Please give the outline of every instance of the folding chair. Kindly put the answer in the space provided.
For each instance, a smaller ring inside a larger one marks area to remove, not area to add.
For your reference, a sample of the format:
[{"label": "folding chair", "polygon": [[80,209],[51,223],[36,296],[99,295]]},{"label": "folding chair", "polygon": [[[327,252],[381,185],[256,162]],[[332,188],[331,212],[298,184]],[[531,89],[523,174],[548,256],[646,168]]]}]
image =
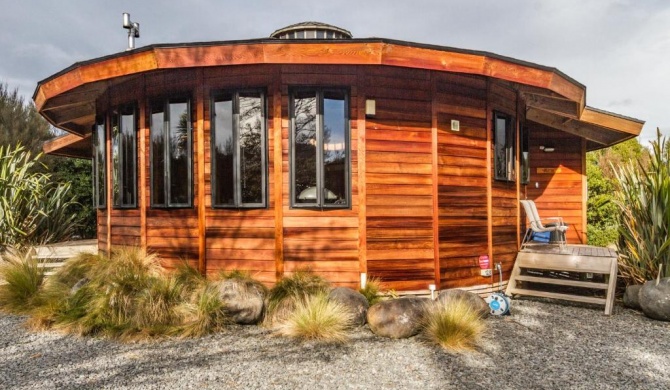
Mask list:
[{"label": "folding chair", "polygon": [[[566,247],[565,231],[566,233],[568,226],[564,224],[563,219],[559,217],[540,218],[537,208],[533,200],[522,200],[520,201],[523,206],[527,217],[530,223],[530,229],[527,229],[522,242],[521,249],[522,249],[532,240],[530,240],[532,233],[554,232],[558,232],[559,234],[560,241],[558,241],[560,250],[562,253]],[[555,221],[550,224],[544,225],[541,221]]]}]

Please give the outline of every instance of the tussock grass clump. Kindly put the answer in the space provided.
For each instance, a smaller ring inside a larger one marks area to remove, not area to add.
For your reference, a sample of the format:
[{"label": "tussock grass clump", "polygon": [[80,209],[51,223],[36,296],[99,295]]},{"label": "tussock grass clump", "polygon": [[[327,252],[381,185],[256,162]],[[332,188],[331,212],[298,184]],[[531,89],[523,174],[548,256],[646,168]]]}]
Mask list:
[{"label": "tussock grass clump", "polygon": [[299,303],[304,303],[310,296],[327,293],[330,288],[330,284],[322,277],[315,274],[308,270],[298,270],[292,274],[284,277],[270,290],[267,302],[267,314],[266,321],[270,324],[281,321],[289,316],[296,308]]},{"label": "tussock grass clump", "polygon": [[353,324],[353,315],[347,308],[337,302],[328,300],[327,294],[323,293],[317,293],[319,294],[308,296],[305,300],[296,302],[296,307],[277,327],[277,332],[282,335],[296,338],[304,340],[316,340],[330,342],[344,342],[348,340],[348,332]]},{"label": "tussock grass clump", "polygon": [[474,348],[481,335],[485,329],[485,324],[482,318],[475,308],[469,304],[466,300],[457,298],[449,300],[443,303],[437,302],[428,305],[423,319],[422,328],[423,337],[428,341],[436,344],[445,349],[457,352]]},{"label": "tussock grass clump", "polygon": [[383,297],[382,292],[381,294],[382,284],[381,279],[373,277],[366,281],[366,284],[364,288],[359,289],[359,292],[364,295],[368,302],[369,306],[371,306],[380,301]]},{"label": "tussock grass clump", "polygon": [[8,249],[0,259],[0,281],[4,281],[0,286],[0,308],[14,313],[21,314],[27,313],[34,308],[40,287],[42,286],[44,279],[44,274],[42,269],[38,267],[38,261],[31,255],[30,251],[20,251],[12,249]]},{"label": "tussock grass clump", "polygon": [[205,276],[201,274],[199,270],[194,267],[187,261],[183,260],[178,264],[173,273],[175,278],[178,283],[183,284],[187,288],[193,290],[203,284],[206,280]]},{"label": "tussock grass clump", "polygon": [[214,282],[207,281],[200,286],[192,295],[190,301],[180,304],[177,309],[178,313],[183,319],[182,325],[177,326],[174,330],[173,333],[182,337],[199,337],[220,330],[231,322],[225,312],[225,304],[221,299],[219,294],[218,285]]}]

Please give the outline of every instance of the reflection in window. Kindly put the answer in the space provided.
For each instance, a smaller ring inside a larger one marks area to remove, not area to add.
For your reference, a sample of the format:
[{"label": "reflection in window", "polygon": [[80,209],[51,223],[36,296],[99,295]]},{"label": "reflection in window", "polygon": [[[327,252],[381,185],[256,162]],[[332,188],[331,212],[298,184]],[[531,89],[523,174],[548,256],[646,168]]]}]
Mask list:
[{"label": "reflection in window", "polygon": [[529,143],[529,129],[524,126],[521,129],[520,141],[521,143],[521,184],[528,184],[530,180],[530,174]]},{"label": "reflection in window", "polygon": [[93,173],[93,199],[94,207],[99,208],[106,208],[106,143],[105,124],[104,120],[99,119],[93,127],[92,141],[93,149],[92,171]]},{"label": "reflection in window", "polygon": [[151,163],[151,201],[152,207],[190,207],[192,198],[192,169],[191,152],[192,132],[190,116],[190,105],[188,99],[168,99],[170,100],[155,102],[151,107],[150,155]]},{"label": "reflection in window", "polygon": [[515,166],[515,127],[513,117],[495,112],[493,125],[494,129],[494,141],[495,145],[494,154],[494,164],[495,180],[514,181],[516,177]]},{"label": "reflection in window", "polygon": [[257,90],[214,94],[213,98],[212,131],[212,205],[216,207],[266,207],[266,152],[265,110],[264,95]]},{"label": "reflection in window", "polygon": [[291,139],[292,207],[349,207],[350,201],[349,178],[348,101],[346,92],[339,90],[327,90],[313,89],[311,90],[296,90],[291,97],[291,116],[292,122]]},{"label": "reflection in window", "polygon": [[112,173],[113,183],[112,194],[114,207],[136,207],[136,123],[135,108],[130,105],[112,113],[111,118],[112,148]]}]

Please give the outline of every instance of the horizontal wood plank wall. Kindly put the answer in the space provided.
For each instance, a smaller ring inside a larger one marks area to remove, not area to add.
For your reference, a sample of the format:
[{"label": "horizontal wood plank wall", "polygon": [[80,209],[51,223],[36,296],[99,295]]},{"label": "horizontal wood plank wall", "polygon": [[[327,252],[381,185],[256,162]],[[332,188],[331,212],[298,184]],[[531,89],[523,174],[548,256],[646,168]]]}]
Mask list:
[{"label": "horizontal wood plank wall", "polygon": [[432,216],[433,207],[432,190],[431,77],[428,71],[386,67],[372,67],[366,69],[365,86],[366,98],[376,100],[376,116],[366,119],[366,182],[367,268],[369,277],[379,277],[387,288],[402,290],[424,290],[435,281],[435,270]]},{"label": "horizontal wood plank wall", "polygon": [[107,251],[107,234],[108,230],[107,225],[107,212],[106,208],[104,209],[98,209],[96,213],[97,225],[96,223],[97,231],[98,249],[102,251]]},{"label": "horizontal wood plank wall", "polygon": [[[488,252],[487,181],[486,147],[487,115],[486,109],[487,87],[485,78],[442,73],[436,75],[436,100],[438,107],[437,119],[438,131],[438,170],[439,246],[441,281],[441,289],[485,284],[489,282],[489,278],[482,278],[479,271],[478,256]],[[451,130],[451,120],[459,120],[461,130],[457,132]]]},{"label": "horizontal wood plank wall", "polygon": [[[150,126],[147,122],[147,137],[145,141],[146,159],[146,200],[148,206],[146,219],[147,233],[147,244],[148,250],[157,253],[167,268],[172,268],[182,261],[188,261],[190,265],[197,268],[198,262],[198,234],[197,189],[196,181],[198,168],[196,159],[197,139],[195,132],[192,133],[193,181],[193,194],[194,204],[192,208],[172,209],[152,208],[150,200],[151,185],[150,158]],[[195,85],[196,71],[189,69],[176,72],[162,72],[145,75],[147,103],[153,99],[162,99],[180,94],[190,96],[192,121],[195,125],[196,112]]]},{"label": "horizontal wood plank wall", "polygon": [[[527,188],[528,199],[535,200],[541,217],[562,217],[569,226],[566,237],[569,243],[586,244],[586,237],[583,216],[586,211],[583,204],[583,175],[585,171],[583,166],[582,147],[582,139],[578,137],[537,124],[529,121],[528,125],[530,132],[530,163],[531,169],[530,182]],[[540,151],[539,147],[549,145],[554,147],[555,151],[551,153]],[[538,167],[541,171],[547,173],[538,173]],[[539,188],[535,188],[536,181]]]},{"label": "horizontal wood plank wall", "polygon": [[[208,274],[214,274],[220,271],[242,270],[250,272],[254,278],[268,284],[275,283],[275,228],[273,191],[274,187],[274,162],[272,157],[274,152],[273,121],[274,108],[272,95],[279,77],[277,66],[262,65],[204,69],[204,78],[206,102],[205,107],[205,190],[207,246],[206,253]],[[244,88],[261,88],[265,90],[267,105],[266,109],[267,149],[267,193],[268,209],[211,209],[212,184],[211,169],[211,92],[219,90],[231,90]]]},{"label": "horizontal wood plank wall", "polygon": [[[492,195],[493,253],[492,264],[502,262],[503,278],[508,280],[518,251],[517,238],[518,231],[517,226],[518,203],[516,182],[510,182],[495,180],[494,172],[492,172]],[[517,120],[517,95],[514,90],[491,80],[489,92],[489,101],[494,110],[510,115]],[[495,143],[492,141],[491,166],[495,171]],[[517,177],[521,173],[517,172]]]},{"label": "horizontal wood plank wall", "polygon": [[[282,132],[283,230],[284,273],[289,274],[297,270],[307,268],[325,277],[336,285],[357,288],[359,284],[358,238],[358,214],[359,208],[358,185],[358,168],[357,97],[357,68],[352,66],[283,65],[281,69],[282,105]],[[289,201],[290,194],[289,171],[289,109],[288,86],[341,86],[350,90],[349,113],[350,122],[352,207],[344,210],[315,210],[291,209]]]}]

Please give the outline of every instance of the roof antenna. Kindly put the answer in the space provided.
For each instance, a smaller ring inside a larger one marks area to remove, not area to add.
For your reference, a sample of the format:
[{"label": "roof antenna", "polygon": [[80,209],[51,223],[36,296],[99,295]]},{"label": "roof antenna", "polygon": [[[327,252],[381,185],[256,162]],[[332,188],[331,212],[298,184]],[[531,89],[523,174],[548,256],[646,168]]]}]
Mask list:
[{"label": "roof antenna", "polygon": [[140,23],[131,22],[129,13],[123,13],[123,28],[128,29],[128,48],[125,50],[128,51],[135,49],[135,39],[140,37]]}]

